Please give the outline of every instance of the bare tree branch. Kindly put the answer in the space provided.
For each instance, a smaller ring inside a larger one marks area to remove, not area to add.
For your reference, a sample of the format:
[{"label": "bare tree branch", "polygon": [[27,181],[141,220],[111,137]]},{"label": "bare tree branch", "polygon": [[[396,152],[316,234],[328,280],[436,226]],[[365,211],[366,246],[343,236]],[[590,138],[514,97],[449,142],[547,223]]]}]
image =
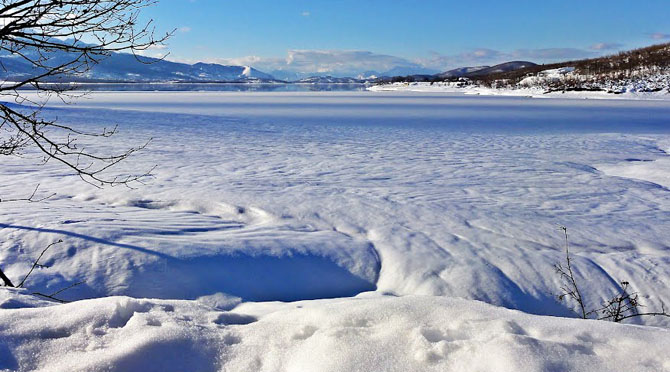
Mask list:
[{"label": "bare tree branch", "polygon": [[581,317],[587,319],[589,315],[585,308],[584,301],[578,286],[572,269],[568,238],[567,227],[563,226],[559,226],[564,233],[565,239],[566,266],[565,268],[559,263],[555,265],[555,269],[563,281],[562,292],[557,298],[561,301],[567,297],[572,299],[577,302],[578,305],[581,312]]},{"label": "bare tree branch", "polygon": [[5,286],[11,287],[15,287],[11,280],[5,275],[1,268],[0,269],[0,279],[2,279]]},{"label": "bare tree branch", "polygon": [[38,190],[41,184],[37,184],[31,195],[29,197],[25,198],[4,199],[0,199],[0,203],[5,202],[14,202],[23,201],[31,203],[37,202],[41,202],[50,198],[56,195],[56,193],[53,193],[44,197],[39,198],[35,198]]},{"label": "bare tree branch", "polygon": [[581,314],[578,314],[584,319],[589,319],[595,314],[602,314],[597,320],[609,320],[615,322],[620,322],[626,319],[645,316],[657,316],[670,317],[670,314],[666,310],[662,301],[661,303],[661,311],[655,312],[640,312],[639,308],[644,306],[639,301],[639,296],[637,292],[630,292],[629,287],[630,283],[627,281],[622,281],[621,286],[618,290],[618,294],[603,302],[601,308],[587,311],[584,300],[579,289],[576,278],[572,269],[569,249],[567,229],[564,225],[559,227],[564,231],[565,241],[566,263],[565,267],[560,263],[555,265],[556,271],[559,275],[562,282],[561,289],[561,293],[558,297],[559,302],[567,298],[577,301]]},{"label": "bare tree branch", "polygon": [[38,296],[50,299],[60,303],[69,303],[70,301],[65,300],[55,297],[56,296],[61,293],[77,286],[78,286],[85,283],[83,282],[77,282],[50,294],[45,294],[38,292],[34,292],[31,294]]},{"label": "bare tree branch", "polygon": [[50,244],[43,250],[39,256],[34,262],[31,268],[27,274],[26,274],[17,287],[19,288],[23,287],[23,286],[25,282],[32,273],[34,270],[39,264],[40,259],[41,259],[48,249],[55,245],[59,244],[63,242],[64,241],[60,240],[57,241]]},{"label": "bare tree branch", "polygon": [[[43,163],[53,161],[70,170],[84,181],[97,187],[121,185],[129,186],[149,176],[153,170],[132,174],[108,175],[116,165],[147,146],[150,141],[114,154],[106,154],[93,151],[79,145],[80,140],[91,137],[109,137],[116,134],[116,128],[95,133],[85,131],[42,117],[42,110],[51,97],[55,97],[65,102],[75,95],[68,93],[71,89],[67,79],[84,76],[95,65],[117,52],[131,53],[141,63],[150,63],[162,59],[140,57],[141,52],[162,44],[174,31],[156,37],[153,20],[142,22],[139,17],[142,9],[155,4],[158,0],[0,0],[0,156],[20,156],[24,151],[33,150],[43,156]],[[36,198],[39,184],[28,198],[5,199],[0,202],[20,201],[31,202],[42,201],[52,196]],[[54,243],[45,248],[18,286],[21,287],[39,264],[40,259]],[[19,90],[31,88],[37,92],[36,98],[29,98]],[[0,269],[0,278],[5,285],[15,287],[10,279]],[[38,294],[56,300],[53,295]],[[28,67],[18,72],[16,66]]]},{"label": "bare tree branch", "polygon": [[84,282],[76,282],[72,284],[57,291],[49,295],[50,296],[55,296],[70,289],[80,285],[84,284]]},{"label": "bare tree branch", "polygon": [[[173,32],[156,37],[153,21],[140,22],[139,16],[141,9],[155,4],[157,0],[0,0],[0,56],[11,55],[13,61],[18,61],[31,67],[30,73],[16,73],[3,64],[6,78],[0,85],[0,96],[10,96],[21,105],[17,109],[0,101],[0,155],[18,155],[28,147],[43,153],[46,162],[53,160],[64,165],[85,181],[98,187],[106,185],[128,185],[149,176],[151,171],[131,175],[103,176],[103,172],[107,171],[136,152],[145,148],[148,142],[117,154],[101,155],[77,146],[79,137],[108,137],[116,133],[116,129],[109,131],[105,128],[99,133],[86,132],[42,118],[39,112],[52,96],[63,99],[71,88],[69,84],[62,84],[63,80],[85,74],[96,64],[116,52],[130,52],[142,63],[151,63],[160,59],[143,59],[138,55],[143,51],[162,44]],[[29,86],[44,95],[38,103],[30,100],[18,91]]]}]

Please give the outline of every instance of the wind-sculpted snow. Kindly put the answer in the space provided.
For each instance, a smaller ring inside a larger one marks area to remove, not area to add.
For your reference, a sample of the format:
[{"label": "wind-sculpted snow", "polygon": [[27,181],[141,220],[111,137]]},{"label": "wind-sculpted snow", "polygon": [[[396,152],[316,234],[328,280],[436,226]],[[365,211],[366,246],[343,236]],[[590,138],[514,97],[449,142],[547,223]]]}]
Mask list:
[{"label": "wind-sculpted snow", "polygon": [[[290,303],[247,303],[231,311],[216,310],[199,302],[167,300],[142,300],[123,297],[112,297],[28,310],[5,310],[0,313],[0,368],[27,371],[163,371],[251,371],[268,372],[299,371],[348,372],[377,370],[406,372],[443,371],[587,371],[602,370],[667,371],[670,367],[666,354],[670,333],[662,329],[583,320],[536,316],[494,307],[480,302],[429,296],[386,297],[369,295],[361,298],[321,300]],[[26,295],[12,294],[18,300]]]},{"label": "wind-sculpted snow", "polygon": [[[56,196],[40,203],[3,203],[0,224],[0,264],[7,275],[18,279],[49,242],[64,239],[44,256],[47,267],[32,274],[27,283],[28,288],[49,294],[76,282],[84,283],[61,294],[68,300],[115,295],[170,299],[199,299],[200,306],[227,312],[241,301],[284,301],[354,296],[360,292],[377,291],[365,303],[356,299],[282,304],[274,303],[243,304],[233,310],[246,317],[211,314],[193,302],[168,301],[185,305],[212,328],[229,321],[250,331],[194,334],[198,326],[161,313],[157,320],[143,319],[131,333],[73,339],[107,322],[83,321],[94,326],[65,330],[64,337],[41,337],[38,317],[68,312],[59,306],[38,310],[11,310],[25,319],[13,326],[9,314],[0,320],[1,340],[0,355],[30,371],[48,358],[25,362],[22,355],[34,355],[31,339],[56,350],[103,348],[112,354],[87,354],[77,368],[104,369],[111,365],[139,371],[140,355],[162,355],[197,342],[207,346],[193,351],[193,364],[203,370],[338,370],[370,370],[376,360],[383,370],[457,370],[469,362],[490,363],[476,356],[491,350],[509,370],[518,370],[514,355],[528,355],[528,370],[607,370],[633,362],[616,353],[635,343],[643,370],[668,370],[655,348],[668,338],[665,331],[528,316],[475,303],[438,298],[381,299],[378,295],[462,297],[535,314],[573,316],[567,305],[554,300],[560,284],[553,265],[565,259],[560,224],[568,226],[574,268],[591,309],[612,296],[619,280],[628,280],[650,310],[670,301],[670,194],[662,178],[667,176],[670,106],[663,102],[541,100],[408,94],[351,94],[101,93],[75,106],[51,106],[44,114],[89,130],[120,123],[120,132],[103,147],[120,149],[155,138],[147,150],[122,165],[122,170],[145,170],[157,165],[153,178],[135,189],[119,188],[94,189],[51,163],[35,167],[34,154],[2,160],[0,194],[3,198],[27,196],[38,182],[42,194],[57,192]],[[481,310],[483,329],[462,324],[443,320]],[[80,304],[85,317],[93,317],[94,307],[135,300],[103,299]],[[0,303],[0,308],[45,306],[16,295]],[[134,313],[151,314],[161,301],[135,307]],[[330,359],[309,359],[326,349],[341,350]],[[610,341],[607,334],[629,337],[635,341]],[[649,318],[644,324],[668,326],[662,319]],[[119,341],[141,332],[127,348]],[[650,167],[629,173],[623,166]],[[56,369],[75,365],[61,359]],[[519,327],[505,323],[523,317]],[[394,353],[402,353],[397,365],[391,360]],[[304,313],[295,306],[315,307]],[[170,325],[151,329],[150,323]]]},{"label": "wind-sculpted snow", "polygon": [[628,158],[621,162],[614,164],[608,164],[600,166],[599,169],[608,175],[617,176],[651,182],[670,190],[670,142],[666,143],[658,143],[662,148],[658,147],[658,152],[667,155],[665,156],[650,158]]},{"label": "wind-sculpted snow", "polygon": [[[44,193],[54,191],[59,195],[40,204],[3,204],[2,239],[3,268],[14,277],[25,271],[41,248],[57,238],[66,241],[47,255],[49,267],[31,278],[32,287],[49,291],[80,280],[86,283],[68,292],[70,298],[123,294],[145,297],[190,298],[221,292],[256,300],[331,297],[375,289],[394,293],[463,296],[536,313],[565,314],[565,308],[552,299],[558,283],[551,266],[562,259],[561,240],[556,224],[569,226],[578,271],[589,278],[588,289],[598,302],[610,283],[630,279],[636,289],[668,300],[670,290],[662,278],[668,274],[668,191],[652,183],[611,176],[599,171],[633,158],[663,162],[668,156],[657,147],[666,136],[670,107],[662,103],[600,103],[483,98],[356,94],[321,94],[103,93],[81,102],[86,107],[133,108],[136,112],[72,107],[54,108],[44,114],[90,129],[121,122],[121,133],[106,146],[124,147],[154,137],[150,149],[122,166],[143,171],[158,163],[154,179],[136,189],[114,188],[99,190],[65,176],[60,168],[48,165],[35,168],[29,159],[7,159],[3,171],[2,195],[16,197],[40,182]],[[653,132],[657,135],[587,133],[609,130],[627,133]],[[194,115],[194,106],[207,115]],[[659,280],[640,280],[648,274]],[[251,279],[245,284],[244,270]]]},{"label": "wind-sculpted snow", "polygon": [[[76,289],[80,297],[94,297],[115,294],[124,294],[140,297],[193,299],[221,291],[248,300],[290,300],[350,296],[363,291],[374,290],[380,264],[374,247],[369,241],[358,240],[334,230],[322,230],[309,226],[291,226],[257,208],[236,207],[214,202],[178,202],[129,199],[98,201],[89,195],[74,195],[67,205],[91,205],[92,211],[76,215],[76,219],[61,219],[47,226],[19,223],[20,215],[0,223],[0,229],[34,239],[37,245],[58,237],[68,242],[67,249],[54,253],[45,264],[58,267],[57,278],[47,269],[31,278],[32,288],[50,292],[53,286],[69,283],[62,275],[84,280],[85,284]],[[22,269],[27,262],[22,255],[17,255],[17,266]],[[41,210],[40,214],[47,219],[54,217]],[[64,201],[52,201],[58,205]]]}]

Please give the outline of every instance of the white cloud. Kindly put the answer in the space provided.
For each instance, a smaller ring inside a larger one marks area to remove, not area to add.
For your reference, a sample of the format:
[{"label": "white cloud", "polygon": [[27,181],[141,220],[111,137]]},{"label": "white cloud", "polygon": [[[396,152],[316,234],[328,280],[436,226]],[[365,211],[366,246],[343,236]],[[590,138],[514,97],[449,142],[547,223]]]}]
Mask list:
[{"label": "white cloud", "polygon": [[650,37],[655,40],[661,40],[670,39],[670,34],[666,33],[657,32],[655,33],[649,34]]},{"label": "white cloud", "polygon": [[167,45],[163,44],[154,44],[143,50],[137,50],[135,54],[147,57],[160,58],[165,58],[169,53]]},{"label": "white cloud", "polygon": [[278,73],[282,76],[310,76],[314,74],[320,74],[338,76],[356,76],[361,73],[371,71],[382,73],[395,68],[408,69],[424,69],[422,65],[404,58],[365,51],[351,50],[288,50],[286,58],[274,57],[247,56],[235,58],[220,58],[209,60],[209,62],[232,65],[245,65],[252,66],[262,71],[270,73]]},{"label": "white cloud", "polygon": [[185,26],[183,26],[178,29],[178,31],[181,33],[187,33],[191,31],[192,30],[191,27]]},{"label": "white cloud", "polygon": [[286,65],[286,60],[283,58],[274,58],[254,56],[242,56],[244,57],[230,58],[217,58],[208,60],[207,62],[217,63],[225,65],[252,66],[259,69],[273,69],[277,67]]},{"label": "white cloud", "polygon": [[487,64],[492,61],[503,60],[511,57],[507,54],[496,50],[484,48],[478,48],[466,52],[453,55],[444,55],[437,52],[431,52],[431,56],[429,58],[416,60],[417,62],[424,66],[433,68],[442,71],[448,68]]},{"label": "white cloud", "polygon": [[595,56],[594,52],[587,51],[582,49],[574,48],[544,48],[542,49],[517,49],[510,54],[516,58],[534,59],[540,62],[560,61],[568,59],[578,59],[587,58]]},{"label": "white cloud", "polygon": [[610,43],[600,42],[602,43],[597,43],[590,46],[591,51],[592,50],[614,50],[619,49],[624,46],[622,45],[624,44],[616,43]]},{"label": "white cloud", "polygon": [[308,17],[312,14],[308,11],[303,11],[301,14],[301,16],[306,17]]},{"label": "white cloud", "polygon": [[378,54],[367,51],[345,50],[289,50],[286,62],[287,67],[293,70],[303,73],[307,73],[311,71],[317,71],[321,73],[345,74],[354,71],[362,72],[360,71],[370,70],[385,71],[399,66],[408,67],[420,67],[415,63],[403,58],[389,55]]},{"label": "white cloud", "polygon": [[[254,55],[232,58],[215,58],[202,61],[227,65],[240,65],[253,67],[282,79],[311,76],[316,74],[338,76],[357,76],[361,74],[369,75],[369,73],[381,74],[386,73],[402,75],[445,71],[459,67],[489,65],[515,60],[527,60],[538,63],[542,63],[594,57],[601,54],[607,50],[620,47],[617,43],[600,43],[591,46],[590,50],[573,48],[518,49],[508,52],[485,48],[478,48],[457,54],[447,55],[432,51],[429,57],[411,60],[406,58],[360,50],[308,50],[300,49],[288,50],[286,57],[263,57]],[[194,63],[199,61],[183,60],[183,62]]]},{"label": "white cloud", "polygon": [[[450,69],[462,67],[486,65],[491,65],[514,60],[528,60],[532,62],[541,63],[594,57],[598,54],[593,51],[575,48],[555,48],[533,49],[518,49],[508,52],[501,51],[485,48],[477,48],[466,52],[450,55],[444,55],[437,52],[432,52],[429,58],[417,59],[416,62],[423,66],[442,71],[446,71]],[[614,44],[602,45],[612,47]]]}]

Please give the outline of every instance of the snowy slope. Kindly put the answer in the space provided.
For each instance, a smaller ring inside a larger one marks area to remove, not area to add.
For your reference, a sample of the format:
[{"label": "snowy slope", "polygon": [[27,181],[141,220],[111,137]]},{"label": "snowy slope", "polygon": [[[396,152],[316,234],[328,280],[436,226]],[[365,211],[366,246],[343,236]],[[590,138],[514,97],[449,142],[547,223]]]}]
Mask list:
[{"label": "snowy slope", "polygon": [[482,66],[463,67],[450,70],[437,74],[436,75],[437,77],[444,78],[460,77],[468,75],[470,73],[489,68],[490,66]]},{"label": "snowy slope", "polygon": [[658,76],[657,78],[626,83],[617,82],[609,88],[618,89],[615,91],[609,91],[604,88],[596,87],[592,90],[552,90],[539,83],[549,82],[562,79],[563,74],[558,74],[551,70],[544,76],[531,77],[524,79],[518,87],[505,87],[501,88],[480,86],[467,81],[453,82],[437,82],[433,83],[421,82],[414,82],[410,83],[402,82],[370,86],[365,89],[374,92],[410,92],[433,93],[453,93],[471,95],[504,96],[509,96],[541,98],[606,99],[637,100],[670,100],[670,92],[664,87],[670,87],[669,75]]},{"label": "snowy slope", "polygon": [[520,61],[510,62],[488,68],[476,68],[472,73],[467,68],[448,71],[435,77],[443,79],[408,79],[400,83],[382,84],[369,88],[374,91],[401,90],[411,90],[429,92],[450,92],[457,91],[472,94],[511,95],[534,96],[546,94],[558,95],[567,93],[571,96],[596,97],[623,95],[627,98],[670,96],[670,43],[664,43],[602,57],[542,65]]}]

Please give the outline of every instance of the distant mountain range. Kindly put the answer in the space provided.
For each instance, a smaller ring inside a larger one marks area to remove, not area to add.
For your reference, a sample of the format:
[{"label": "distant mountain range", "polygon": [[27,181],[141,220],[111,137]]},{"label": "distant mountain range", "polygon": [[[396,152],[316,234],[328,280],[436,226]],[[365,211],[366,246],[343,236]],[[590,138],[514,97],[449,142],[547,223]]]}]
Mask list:
[{"label": "distant mountain range", "polygon": [[486,66],[466,67],[450,70],[442,73],[436,74],[437,77],[442,78],[472,77],[483,76],[489,75],[495,73],[499,73],[513,71],[528,67],[537,66],[535,63],[526,61],[513,61],[491,66]]},{"label": "distant mountain range", "polygon": [[[271,82],[276,80],[272,75],[264,73],[249,66],[231,66],[205,63],[187,64],[147,57],[139,57],[126,53],[115,53],[92,66],[90,70],[85,73],[67,77],[67,81],[88,82],[220,82]],[[31,76],[39,75],[40,71],[20,57],[3,51],[0,55],[0,62],[4,68],[0,68],[0,80],[19,80]],[[64,52],[55,52],[50,54],[49,65],[56,65],[72,57]],[[28,50],[23,53],[35,59],[37,54]]]},{"label": "distant mountain range", "polygon": [[458,88],[468,89],[481,87],[510,90],[521,89],[537,89],[545,92],[588,91],[600,91],[614,94],[633,93],[659,93],[670,94],[670,43],[663,43],[600,57],[539,65],[524,61],[513,61],[490,67],[484,66],[459,68],[430,76],[418,75],[390,78],[378,81],[379,84],[392,83],[408,86],[412,83],[437,83],[437,87]]},{"label": "distant mountain range", "polygon": [[[356,77],[336,77],[319,75],[309,76],[289,71],[279,70],[266,73],[249,66],[236,66],[207,63],[188,64],[147,57],[139,57],[126,53],[115,53],[96,64],[87,72],[67,77],[63,80],[77,82],[242,82],[293,82],[307,84],[349,84],[372,83],[403,79],[414,81],[432,81],[438,79],[485,76],[498,73],[508,72],[535,66],[533,62],[515,61],[492,66],[463,67],[440,73],[436,71],[419,67],[408,67],[398,66],[384,72],[368,71],[363,72]],[[5,81],[20,80],[40,74],[40,70],[35,68],[21,57],[2,51],[0,55],[0,62],[4,68],[0,68],[0,79]],[[62,63],[74,57],[64,52],[54,52],[50,54],[49,63],[55,65]],[[32,58],[37,58],[37,51],[23,50],[24,54]]]},{"label": "distant mountain range", "polygon": [[308,84],[360,84],[364,81],[362,79],[346,77],[319,76],[314,76],[305,78],[293,81],[293,83]]}]

